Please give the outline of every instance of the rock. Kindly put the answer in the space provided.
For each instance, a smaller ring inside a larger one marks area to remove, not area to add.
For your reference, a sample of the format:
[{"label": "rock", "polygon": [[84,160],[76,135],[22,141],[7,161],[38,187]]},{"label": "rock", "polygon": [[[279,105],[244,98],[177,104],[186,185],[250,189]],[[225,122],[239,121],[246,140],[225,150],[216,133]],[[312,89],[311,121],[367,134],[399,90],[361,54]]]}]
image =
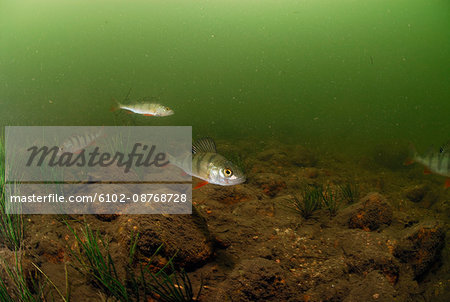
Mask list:
[{"label": "rock", "polygon": [[191,215],[148,215],[130,216],[124,215],[118,218],[125,221],[120,224],[125,224],[124,234],[139,233],[139,238],[137,244],[138,251],[145,257],[151,257],[159,246],[164,243],[163,247],[160,254],[168,259],[176,254],[175,261],[178,264],[189,269],[201,266],[213,255],[213,241],[210,235],[204,220],[195,212]]},{"label": "rock", "polygon": [[432,209],[439,213],[443,213],[447,215],[447,217],[450,217],[450,199],[443,199],[433,205]]},{"label": "rock", "polygon": [[[348,273],[363,276],[373,270],[381,272],[388,281],[393,285],[398,282],[401,270],[400,261],[391,254],[391,250],[384,245],[385,236],[382,232],[369,234],[358,230],[349,230],[345,230],[335,239],[340,241],[340,245],[344,253],[345,257],[344,261],[346,265],[346,269]],[[387,243],[391,244],[391,240]]]},{"label": "rock", "polygon": [[317,165],[318,159],[315,153],[315,152],[312,151],[302,146],[297,145],[293,147],[292,153],[289,153],[293,155],[292,156],[291,162],[296,166],[301,167],[313,167]]},{"label": "rock", "polygon": [[349,302],[358,301],[387,301],[385,302],[396,301],[397,293],[393,286],[385,276],[381,272],[377,271],[372,271],[367,274],[367,276],[357,284],[354,285],[348,294],[343,301]]},{"label": "rock", "polygon": [[316,168],[306,168],[305,170],[305,174],[307,178],[313,179],[317,178],[319,174],[319,170]]},{"label": "rock", "polygon": [[359,228],[372,231],[378,229],[381,225],[386,224],[388,225],[392,222],[393,212],[391,207],[382,195],[378,193],[370,193],[365,197],[358,203],[353,206],[349,207],[351,212],[348,220],[348,224],[350,228]]},{"label": "rock", "polygon": [[256,155],[256,157],[260,162],[272,165],[288,165],[290,162],[289,154],[285,150],[278,148],[271,148],[263,150]]},{"label": "rock", "polygon": [[275,197],[276,195],[287,187],[286,183],[280,175],[272,173],[259,173],[254,175],[251,180],[251,184],[256,186],[262,190],[264,194],[268,195],[270,197]]},{"label": "rock", "polygon": [[429,190],[428,186],[424,184],[420,185],[416,185],[412,187],[407,188],[404,193],[407,198],[411,201],[414,202],[418,202],[422,201]]},{"label": "rock", "polygon": [[438,259],[441,251],[444,246],[445,234],[443,227],[437,223],[422,223],[408,230],[408,231],[399,242],[398,244],[394,249],[394,255],[402,261],[410,264],[413,270],[415,278],[418,279],[424,275],[433,265]]},{"label": "rock", "polygon": [[286,278],[285,273],[280,266],[275,261],[262,258],[256,258],[254,259],[246,259],[236,266],[227,279],[222,285],[215,300],[213,301],[288,301],[293,294],[286,283]]}]

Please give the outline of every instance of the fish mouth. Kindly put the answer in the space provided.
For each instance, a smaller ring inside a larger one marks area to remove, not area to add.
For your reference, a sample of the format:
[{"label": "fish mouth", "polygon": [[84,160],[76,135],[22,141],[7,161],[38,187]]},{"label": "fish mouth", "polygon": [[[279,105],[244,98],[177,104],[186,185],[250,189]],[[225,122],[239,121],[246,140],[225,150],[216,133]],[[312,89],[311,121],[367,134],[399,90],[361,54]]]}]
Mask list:
[{"label": "fish mouth", "polygon": [[244,177],[242,178],[240,178],[232,180],[227,182],[226,185],[230,185],[228,186],[234,185],[238,185],[246,182],[247,179]]}]

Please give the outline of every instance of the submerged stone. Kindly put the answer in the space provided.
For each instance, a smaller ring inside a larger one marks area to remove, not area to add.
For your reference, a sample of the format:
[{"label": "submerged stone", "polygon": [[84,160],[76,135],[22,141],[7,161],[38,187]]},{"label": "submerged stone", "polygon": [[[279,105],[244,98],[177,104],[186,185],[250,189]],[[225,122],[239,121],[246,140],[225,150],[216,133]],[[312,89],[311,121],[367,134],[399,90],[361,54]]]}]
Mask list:
[{"label": "submerged stone", "polygon": [[438,259],[445,242],[445,233],[443,227],[436,223],[432,224],[426,223],[422,223],[407,231],[394,250],[394,255],[402,261],[411,265],[416,279],[422,277],[433,265]]},{"label": "submerged stone", "polygon": [[384,197],[378,193],[370,193],[363,198],[359,203],[352,207],[353,211],[351,212],[348,224],[350,228],[359,228],[372,231],[377,229],[384,224],[388,225],[392,222],[393,212],[391,207]]}]

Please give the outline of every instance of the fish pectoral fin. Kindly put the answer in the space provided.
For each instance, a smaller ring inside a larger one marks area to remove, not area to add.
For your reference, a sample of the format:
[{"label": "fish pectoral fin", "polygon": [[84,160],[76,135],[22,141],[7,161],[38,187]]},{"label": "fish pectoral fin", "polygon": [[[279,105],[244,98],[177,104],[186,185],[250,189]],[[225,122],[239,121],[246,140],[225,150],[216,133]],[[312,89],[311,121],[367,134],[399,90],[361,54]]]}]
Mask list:
[{"label": "fish pectoral fin", "polygon": [[142,114],[145,116],[154,116],[154,114]]},{"label": "fish pectoral fin", "polygon": [[450,186],[450,178],[447,178],[445,184],[445,188],[449,188]]},{"label": "fish pectoral fin", "polygon": [[209,183],[208,181],[203,181],[199,183],[192,189],[197,189],[204,186],[205,185]]},{"label": "fish pectoral fin", "polygon": [[430,168],[425,167],[424,170],[424,174],[431,174],[432,172],[428,169]]}]

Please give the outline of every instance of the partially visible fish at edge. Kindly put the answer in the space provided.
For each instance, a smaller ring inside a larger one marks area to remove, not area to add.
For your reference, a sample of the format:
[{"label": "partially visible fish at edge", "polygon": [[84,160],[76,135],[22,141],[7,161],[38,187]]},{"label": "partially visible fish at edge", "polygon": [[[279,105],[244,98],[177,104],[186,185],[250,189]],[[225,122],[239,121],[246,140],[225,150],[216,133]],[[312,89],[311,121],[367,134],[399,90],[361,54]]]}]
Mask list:
[{"label": "partially visible fish at edge", "polygon": [[406,166],[415,162],[421,164],[425,167],[424,172],[426,174],[432,173],[447,177],[445,184],[446,188],[450,187],[450,151],[445,147],[441,147],[439,151],[430,151],[424,155],[420,155],[412,146],[412,159],[405,162]]}]

